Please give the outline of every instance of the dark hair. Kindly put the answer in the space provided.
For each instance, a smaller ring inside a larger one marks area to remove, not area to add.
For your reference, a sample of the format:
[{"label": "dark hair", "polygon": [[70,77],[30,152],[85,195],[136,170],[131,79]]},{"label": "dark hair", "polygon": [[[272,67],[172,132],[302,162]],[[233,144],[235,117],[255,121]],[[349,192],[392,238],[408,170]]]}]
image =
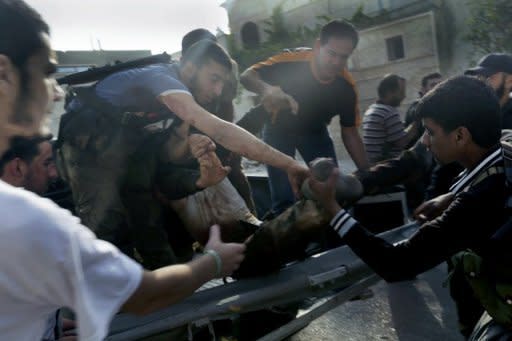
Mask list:
[{"label": "dark hair", "polygon": [[400,81],[406,80],[405,79],[397,75],[393,74],[387,74],[389,75],[385,75],[383,79],[379,82],[378,89],[378,94],[380,99],[383,99],[386,95],[399,89],[400,87]]},{"label": "dark hair", "polygon": [[232,66],[231,58],[224,48],[215,42],[208,40],[200,40],[192,45],[185,53],[182,58],[182,63],[190,62],[199,67],[201,66],[209,60],[216,62],[225,67],[231,72]]},{"label": "dark hair", "polygon": [[320,41],[321,45],[325,45],[330,38],[347,38],[351,39],[353,43],[353,47],[356,48],[359,40],[359,36],[354,26],[350,22],[343,20],[332,20],[326,24],[321,28],[320,35]]},{"label": "dark hair", "polygon": [[0,0],[0,54],[3,54],[10,58],[11,62],[16,66],[22,70],[28,58],[35,54],[39,50],[45,46],[40,36],[41,33],[49,33],[49,27],[38,13],[24,2],[20,0]]},{"label": "dark hair", "polygon": [[217,39],[214,34],[207,30],[203,28],[199,28],[191,31],[184,35],[182,39],[181,46],[181,54],[184,55],[190,46],[197,42],[201,40],[208,40],[212,41],[217,42]]},{"label": "dark hair", "polygon": [[424,87],[427,85],[428,81],[433,79],[442,78],[442,76],[439,72],[436,72],[428,74],[422,78],[421,82],[421,86]]},{"label": "dark hair", "polygon": [[430,118],[442,127],[445,132],[450,132],[459,127],[463,126],[467,128],[471,134],[474,142],[478,145],[484,148],[488,148],[498,143],[501,135],[501,125],[500,108],[498,100],[494,91],[483,82],[473,77],[463,76],[456,76],[445,81],[439,84],[432,90],[420,99],[417,109],[418,118]]},{"label": "dark hair", "polygon": [[15,136],[10,139],[10,145],[8,150],[4,153],[0,159],[0,176],[4,175],[3,174],[5,165],[16,158],[20,158],[21,159],[28,164],[30,164],[36,156],[40,154],[39,148],[39,144],[45,141],[50,141],[53,136],[51,135],[45,135],[43,136],[38,136],[27,138],[29,137]]}]

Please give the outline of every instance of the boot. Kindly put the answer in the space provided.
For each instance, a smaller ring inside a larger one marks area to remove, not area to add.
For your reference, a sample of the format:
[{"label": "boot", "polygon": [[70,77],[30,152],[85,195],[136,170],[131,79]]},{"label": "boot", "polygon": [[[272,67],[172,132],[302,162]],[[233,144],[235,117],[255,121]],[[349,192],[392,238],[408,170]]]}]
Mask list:
[{"label": "boot", "polygon": [[[364,190],[360,181],[355,176],[340,173],[336,185],[336,201],[343,207],[349,206],[361,198],[364,194]],[[332,169],[336,167],[335,163],[329,158],[318,158],[313,161],[310,164],[311,173],[314,178],[318,180],[323,181],[327,180],[332,171]],[[314,196],[309,187],[309,179],[306,179],[303,184],[301,190],[305,197],[312,200],[315,200]]]}]

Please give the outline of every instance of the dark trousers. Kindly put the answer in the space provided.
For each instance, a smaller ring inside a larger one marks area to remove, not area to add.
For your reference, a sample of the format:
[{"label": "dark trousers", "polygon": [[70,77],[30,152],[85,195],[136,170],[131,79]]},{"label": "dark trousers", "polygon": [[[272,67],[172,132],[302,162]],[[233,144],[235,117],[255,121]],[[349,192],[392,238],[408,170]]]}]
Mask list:
[{"label": "dark trousers", "polygon": [[[294,157],[297,149],[307,163],[319,157],[328,157],[337,160],[333,143],[330,137],[326,126],[319,130],[313,132],[299,133],[295,133],[281,127],[268,123],[265,127],[263,134],[264,141],[271,146],[285,154]],[[275,215],[280,213],[293,204],[295,200],[286,172],[270,166],[267,166],[272,204],[271,211]]]},{"label": "dark trousers", "polygon": [[177,262],[174,253],[168,242],[162,219],[161,205],[153,196],[157,164],[157,152],[139,153],[134,157],[133,150],[127,150],[129,145],[125,139],[121,138],[111,142],[107,148],[93,151],[81,148],[68,143],[63,144],[59,152],[59,169],[64,174],[72,190],[77,215],[81,218],[83,224],[91,229],[98,237],[115,245],[126,254],[133,257],[135,248],[141,257],[145,268],[153,269]]}]

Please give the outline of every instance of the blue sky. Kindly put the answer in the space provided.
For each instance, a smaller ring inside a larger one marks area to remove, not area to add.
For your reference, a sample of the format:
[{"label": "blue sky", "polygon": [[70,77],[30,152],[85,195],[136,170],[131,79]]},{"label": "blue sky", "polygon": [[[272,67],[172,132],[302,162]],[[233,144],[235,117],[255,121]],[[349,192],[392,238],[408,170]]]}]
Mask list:
[{"label": "blue sky", "polygon": [[227,14],[224,8],[219,7],[225,0],[24,0],[39,11],[50,25],[53,48],[59,50],[88,50],[101,48],[107,50],[134,49],[150,49],[154,53],[159,53],[165,51],[172,53],[180,50],[181,37],[192,29],[200,27],[206,28],[215,33],[218,28],[229,33]]}]

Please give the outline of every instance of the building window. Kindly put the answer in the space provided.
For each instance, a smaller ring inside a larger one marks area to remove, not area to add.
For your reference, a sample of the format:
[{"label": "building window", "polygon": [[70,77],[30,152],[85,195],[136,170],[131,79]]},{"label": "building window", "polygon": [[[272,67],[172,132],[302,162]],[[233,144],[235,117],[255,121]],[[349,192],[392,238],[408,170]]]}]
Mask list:
[{"label": "building window", "polygon": [[260,44],[260,39],[258,27],[254,22],[247,22],[242,26],[241,33],[241,38],[243,46],[248,49],[255,48],[257,48]]},{"label": "building window", "polygon": [[396,36],[386,39],[386,43],[388,59],[389,61],[393,61],[397,60],[402,59],[405,57],[404,51],[403,36],[399,35],[400,36]]}]

